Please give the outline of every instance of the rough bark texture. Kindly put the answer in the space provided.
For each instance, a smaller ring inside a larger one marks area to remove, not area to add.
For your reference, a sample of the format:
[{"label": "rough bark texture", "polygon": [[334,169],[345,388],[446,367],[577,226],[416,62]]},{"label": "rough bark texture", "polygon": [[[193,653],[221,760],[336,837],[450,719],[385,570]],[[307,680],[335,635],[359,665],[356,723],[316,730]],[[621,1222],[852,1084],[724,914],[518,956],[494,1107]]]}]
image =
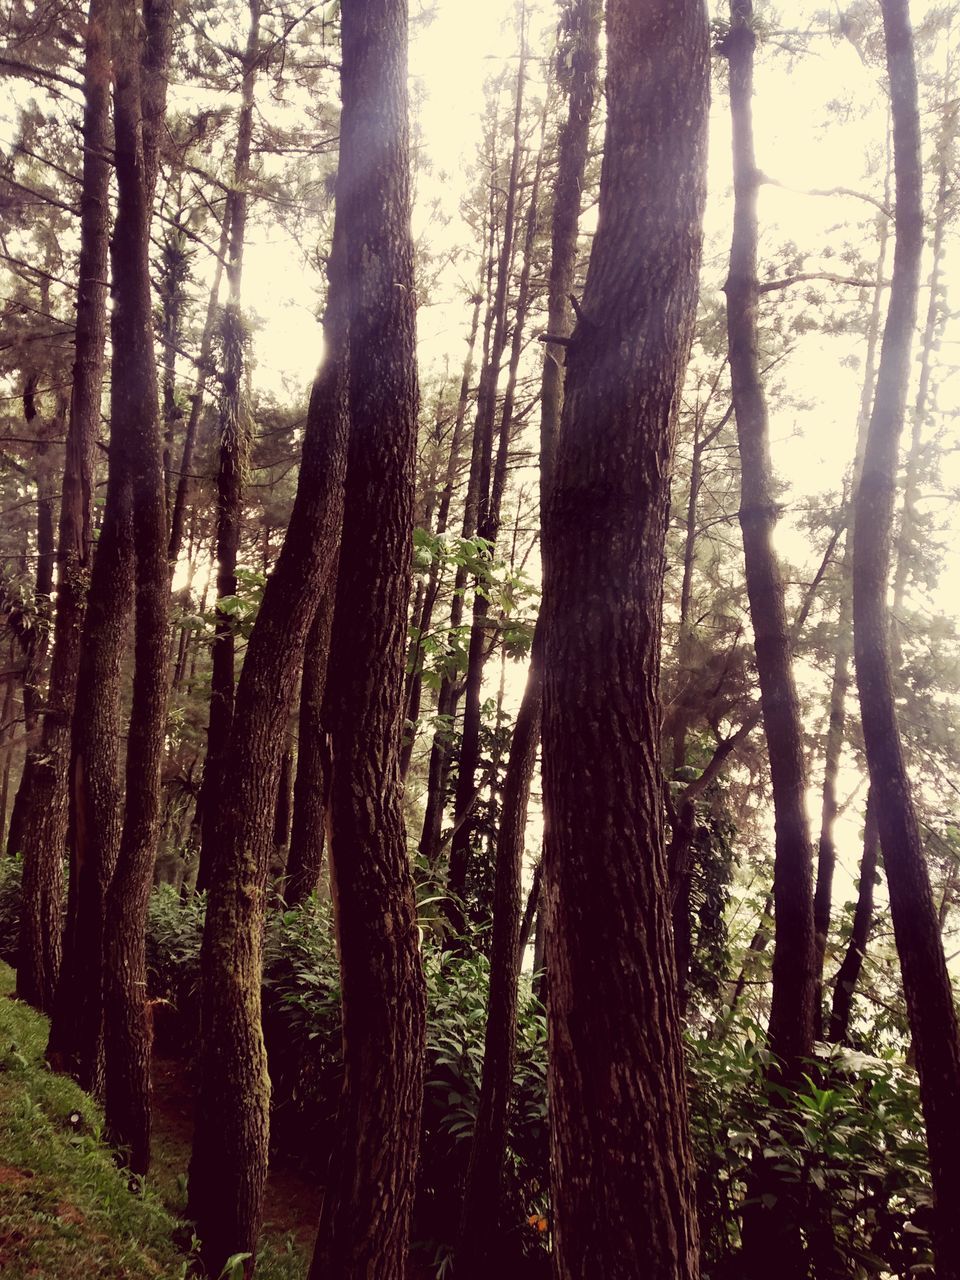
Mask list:
[{"label": "rough bark texture", "polygon": [[67,786],[70,752],[70,725],[76,694],[81,635],[92,551],[92,478],[100,409],[106,326],[110,120],[109,115],[110,74],[107,0],[91,0],[88,16],[84,68],[83,154],[75,354],[58,538],[58,580],[49,689],[24,834],[24,871],[16,994],[48,1013],[53,1009],[62,948],[62,862],[67,822]]},{"label": "rough bark texture", "polygon": [[785,609],[783,583],[772,539],[778,512],[769,451],[767,412],[758,356],[757,199],[759,180],[753,145],[752,111],[754,35],[751,0],[731,0],[731,28],[726,38],[733,133],[735,208],[730,270],[726,285],[730,368],[741,461],[741,518],[747,582],[775,810],[776,847],[774,881],[776,934],[769,1039],[771,1050],[789,1066],[812,1051],[815,994],[812,853],[805,808],[806,783],[799,707],[792,667],[792,640]]},{"label": "rough bark texture", "polygon": [[330,648],[334,595],[331,590],[322,600],[313,622],[306,646],[300,694],[297,769],[294,789],[292,825],[283,896],[289,906],[301,905],[318,887],[322,868],[325,838],[325,813],[330,766],[327,736],[323,726],[322,712]]},{"label": "rough bark texture", "polygon": [[343,257],[344,218],[337,208],[325,334],[326,362],[314,384],[305,432],[304,449],[294,509],[277,565],[268,579],[237,687],[230,748],[224,767],[224,787],[233,802],[219,810],[202,951],[202,1047],[194,1143],[190,1167],[189,1212],[196,1221],[205,1268],[216,1277],[232,1253],[250,1253],[243,1274],[252,1275],[261,1221],[267,1161],[270,1087],[260,1020],[261,942],[276,796],[288,721],[307,636],[324,592],[331,590],[340,537],[347,430]]},{"label": "rough bark texture", "polygon": [[358,0],[343,9],[341,160],[337,190],[338,210],[346,224],[346,268],[350,291],[350,438],[343,532],[331,650],[336,680],[328,685],[325,717],[332,741],[333,764],[328,812],[332,880],[341,968],[344,1082],[310,1277],[355,1280],[393,1280],[404,1275],[419,1135],[426,1010],[413,887],[405,841],[399,769],[407,604],[409,598],[417,397],[407,104],[407,10],[405,0]]},{"label": "rough bark texture", "polygon": [[140,50],[140,10],[134,0],[119,5],[114,65],[115,159],[118,195],[117,215],[111,244],[115,319],[111,388],[111,434],[124,454],[131,485],[136,582],[133,692],[127,746],[124,820],[116,868],[107,893],[104,958],[105,1101],[107,1135],[134,1173],[147,1173],[150,1151],[150,1034],[146,996],[145,931],[160,822],[160,778],[166,727],[169,581],[167,562],[168,531],[162,431],[153,340],[153,303],[150,273],[150,237],[156,169],[155,148],[164,120],[173,10],[171,0],[149,0],[143,10],[143,46]]},{"label": "rough bark texture", "polygon": [[919,1074],[935,1200],[934,1241],[938,1280],[955,1280],[960,1274],[960,1115],[960,1032],[898,728],[889,647],[889,614],[886,601],[899,443],[903,423],[922,248],[922,187],[916,73],[907,0],[881,0],[890,84],[896,183],[896,243],[890,302],[883,339],[875,403],[866,446],[863,475],[856,510],[854,549],[854,644],[863,731],[872,788],[877,798],[879,828],[905,995]]},{"label": "rough bark texture", "polygon": [[220,602],[237,595],[237,571],[243,513],[243,491],[250,444],[250,428],[244,394],[245,341],[241,291],[253,128],[254,94],[260,54],[259,46],[260,0],[249,0],[250,23],[242,68],[242,96],[238,119],[232,183],[226,199],[225,223],[230,229],[227,265],[228,294],[221,324],[224,357],[221,378],[217,488],[217,601],[212,659],[210,709],[202,789],[198,800],[202,838],[197,889],[206,889],[222,793],[221,780],[225,755],[229,746],[235,686],[235,622],[230,612],[221,607]]},{"label": "rough bark texture", "polygon": [[580,316],[567,350],[565,399],[554,481],[544,524],[544,772],[552,1199],[555,1221],[554,1273],[562,1280],[587,1276],[696,1277],[698,1244],[663,839],[658,696],[663,552],[677,405],[694,319],[701,237],[709,63],[707,14],[698,0],[677,3],[607,0],[607,121],[598,224]]},{"label": "rough bark texture", "polygon": [[[53,1067],[70,1072],[86,1090],[97,1092],[102,1088],[102,1038],[103,936],[106,896],[119,851],[122,821],[120,682],[134,593],[134,561],[132,515],[132,483],[124,442],[111,431],[106,499],[91,575],[81,642],[69,772],[69,825],[70,877],[62,972],[54,1006],[47,1057]],[[110,323],[116,352],[117,315],[114,310]],[[109,6],[109,23],[113,22],[113,5]]]}]

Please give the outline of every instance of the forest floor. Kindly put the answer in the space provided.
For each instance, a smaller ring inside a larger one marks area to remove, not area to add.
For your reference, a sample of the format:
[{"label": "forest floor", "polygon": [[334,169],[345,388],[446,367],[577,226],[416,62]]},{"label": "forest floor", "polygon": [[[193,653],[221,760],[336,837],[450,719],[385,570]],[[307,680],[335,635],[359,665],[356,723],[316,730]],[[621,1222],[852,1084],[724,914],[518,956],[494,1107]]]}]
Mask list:
[{"label": "forest floor", "polygon": [[[155,1277],[159,1280],[182,1280],[191,1262],[172,1242],[183,1206],[192,1126],[192,1099],[184,1063],[173,1059],[158,1059],[155,1078],[154,1167],[144,1187],[116,1166],[102,1139],[102,1115],[89,1096],[68,1079],[48,1071],[43,1058],[48,1028],[47,1020],[12,998],[14,972],[0,963],[0,1273],[8,1280],[77,1280],[78,1276],[109,1280]],[[257,1272],[259,1280],[303,1280],[319,1212],[319,1188],[289,1170],[278,1170],[268,1180],[265,1226]]]},{"label": "forest floor", "polygon": [[[151,1180],[166,1203],[179,1209],[183,1206],[186,1176],[192,1143],[194,1096],[188,1065],[182,1058],[155,1056],[153,1080],[153,1165]],[[320,1210],[321,1190],[318,1183],[272,1162],[265,1192],[264,1235],[274,1249],[302,1256],[305,1266],[314,1242]]]}]

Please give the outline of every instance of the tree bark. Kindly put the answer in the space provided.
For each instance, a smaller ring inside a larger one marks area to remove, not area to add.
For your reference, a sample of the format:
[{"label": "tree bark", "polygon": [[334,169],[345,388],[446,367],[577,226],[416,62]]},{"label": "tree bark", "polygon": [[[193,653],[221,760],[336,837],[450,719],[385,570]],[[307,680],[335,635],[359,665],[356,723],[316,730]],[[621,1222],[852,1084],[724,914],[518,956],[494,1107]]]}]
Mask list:
[{"label": "tree bark", "polygon": [[[840,570],[840,603],[838,611],[836,649],[830,695],[828,729],[824,754],[824,772],[814,908],[816,945],[815,968],[818,989],[815,1004],[816,1035],[821,1038],[824,1012],[822,994],[823,972],[832,906],[832,886],[836,860],[835,827],[838,810],[837,783],[845,734],[847,697],[851,678],[850,663],[852,652],[852,578],[853,546],[852,527],[847,527]],[[889,216],[884,212],[879,214],[879,229],[875,287],[868,329],[863,385],[858,416],[856,449],[851,484],[851,497],[845,513],[845,522],[851,526],[853,508],[862,470],[863,453],[873,401],[876,379],[876,361],[881,325],[881,311],[889,236]],[[889,207],[892,157],[888,155],[884,205]]]},{"label": "tree bark", "polygon": [[211,356],[223,269],[230,241],[230,223],[225,209],[212,285],[210,291],[196,368],[196,385],[191,397],[191,407],[185,433],[178,480],[170,520],[170,537],[168,553],[172,574],[178,561],[183,542],[187,509],[190,493],[191,472],[207,378],[210,371]]},{"label": "tree bark", "polygon": [[567,349],[565,398],[553,486],[544,521],[544,775],[550,1104],[555,1275],[561,1280],[588,1275],[693,1278],[699,1273],[698,1240],[663,839],[658,690],[664,547],[677,407],[694,321],[701,239],[709,65],[708,17],[702,4],[607,0],[607,123],[598,224],[580,315]]},{"label": "tree bark", "polygon": [[201,851],[197,885],[199,891],[208,886],[209,867],[222,797],[221,780],[225,754],[229,748],[235,684],[235,622],[220,602],[237,594],[237,570],[243,512],[243,489],[250,445],[250,428],[244,394],[245,335],[240,303],[253,126],[255,84],[260,60],[260,0],[249,0],[250,23],[242,67],[242,98],[238,120],[233,179],[227,198],[225,222],[230,228],[227,265],[228,295],[222,319],[224,363],[221,379],[217,489],[217,599],[212,657],[210,709],[204,770],[200,796]]},{"label": "tree bark", "polygon": [[854,549],[854,647],[863,729],[871,784],[877,799],[879,829],[910,1027],[916,1054],[935,1202],[933,1234],[937,1276],[942,1280],[957,1280],[960,1270],[960,1124],[956,1101],[960,1093],[960,1031],[899,733],[890,658],[887,595],[899,439],[903,424],[922,249],[922,184],[916,72],[907,0],[881,0],[891,97],[896,185],[896,243],[890,301],[882,344],[876,397],[866,445],[863,476],[856,506]]},{"label": "tree bark", "polygon": [[146,919],[160,824],[160,780],[166,730],[169,581],[167,562],[168,529],[162,429],[153,338],[153,303],[150,272],[150,237],[157,166],[154,152],[165,119],[166,79],[172,41],[172,0],[149,0],[143,11],[143,46],[140,50],[140,12],[135,0],[122,0],[114,62],[115,159],[118,195],[117,214],[111,243],[115,322],[111,384],[111,437],[119,440],[131,486],[136,583],[133,693],[127,744],[125,812],[117,863],[106,898],[104,965],[105,1110],[107,1136],[134,1173],[146,1174],[150,1156],[150,1031],[146,998]]},{"label": "tree bark", "polygon": [[110,122],[109,0],[91,0],[87,22],[84,70],[83,153],[75,353],[58,537],[58,582],[49,688],[24,835],[24,869],[16,994],[48,1014],[53,1010],[62,950],[62,862],[67,823],[71,720],[76,696],[81,640],[92,551],[92,507],[94,454],[99,424],[106,327],[107,257],[109,236]]},{"label": "tree bark", "polygon": [[834,980],[834,991],[829,1025],[826,1038],[833,1043],[848,1043],[849,1028],[855,990],[861,972],[873,919],[874,897],[879,856],[879,838],[876,803],[871,792],[868,797],[858,893],[849,942],[842,962]]},{"label": "tree bark", "polygon": [[[521,908],[522,866],[529,795],[541,733],[543,690],[542,654],[543,628],[539,620],[534,635],[530,668],[513,735],[504,785],[496,852],[490,980],[480,1098],[464,1197],[457,1262],[457,1275],[482,1277],[496,1260],[496,1243],[500,1238],[501,1190],[506,1149],[507,1123],[515,1055],[518,981],[526,940],[522,935]],[[549,314],[558,327],[548,329],[553,336],[567,332],[568,296],[575,269],[581,195],[593,109],[598,86],[602,0],[577,0],[569,16],[571,69],[568,114],[559,139],[559,157],[553,208]],[[553,355],[546,355],[542,377],[541,418],[541,506],[546,504],[562,405],[562,373]],[[533,193],[525,255],[525,273],[531,256],[536,200]],[[539,864],[534,879],[538,897],[541,873]]]},{"label": "tree bark", "polygon": [[758,359],[757,200],[759,177],[753,147],[752,108],[754,46],[753,7],[750,0],[731,0],[731,30],[726,38],[733,128],[735,211],[729,275],[726,285],[730,368],[741,461],[741,524],[764,723],[770,761],[776,832],[774,884],[776,934],[773,967],[773,995],[769,1031],[770,1048],[791,1073],[812,1050],[815,988],[812,853],[805,809],[805,773],[799,705],[793,676],[791,635],[786,616],[782,578],[772,541],[777,512],[769,450],[767,412]]},{"label": "tree bark", "polygon": [[301,905],[319,886],[325,842],[325,813],[330,770],[329,747],[322,714],[330,648],[334,595],[331,590],[320,603],[307,640],[300,694],[297,770],[294,791],[292,827],[283,896],[289,906]]},{"label": "tree bark", "polygon": [[328,811],[331,867],[341,971],[344,1081],[310,1277],[389,1280],[404,1275],[419,1139],[425,1021],[425,994],[419,954],[415,898],[406,847],[399,768],[418,400],[410,200],[407,76],[407,8],[405,0],[358,0],[342,10],[342,157],[336,197],[347,227],[346,269],[351,292],[349,395],[350,435],[343,535],[331,645],[331,668],[338,676],[327,688],[325,719],[331,736],[333,764]]},{"label": "tree bark", "polygon": [[[233,801],[219,810],[201,958],[202,987],[201,1024],[203,1031],[194,1142],[190,1165],[189,1212],[196,1221],[203,1263],[216,1276],[233,1253],[248,1253],[243,1275],[252,1276],[261,1224],[268,1149],[270,1088],[261,1025],[262,932],[275,801],[289,715],[309,631],[324,593],[331,590],[340,540],[347,429],[346,376],[346,318],[349,306],[342,266],[345,234],[344,217],[338,201],[325,332],[326,361],[314,384],[308,414],[297,494],[288,530],[275,568],[268,579],[237,687],[230,748],[224,765],[223,786]],[[349,148],[342,133],[341,146],[345,164]]]},{"label": "tree bark", "polygon": [[[481,372],[478,394],[475,434],[480,449],[477,494],[478,504],[477,535],[494,544],[500,527],[500,501],[493,482],[493,450],[497,400],[497,386],[507,341],[507,298],[513,258],[522,145],[521,124],[526,72],[526,10],[521,11],[521,45],[514,105],[513,144],[506,193],[503,232],[493,308],[493,325],[490,349]],[[472,833],[469,817],[476,800],[480,746],[482,681],[489,637],[487,627],[490,600],[479,588],[474,593],[463,701],[464,705],[454,803],[454,829],[451,841],[447,886],[447,911],[454,934],[461,933],[465,924],[461,904],[466,888]]]}]

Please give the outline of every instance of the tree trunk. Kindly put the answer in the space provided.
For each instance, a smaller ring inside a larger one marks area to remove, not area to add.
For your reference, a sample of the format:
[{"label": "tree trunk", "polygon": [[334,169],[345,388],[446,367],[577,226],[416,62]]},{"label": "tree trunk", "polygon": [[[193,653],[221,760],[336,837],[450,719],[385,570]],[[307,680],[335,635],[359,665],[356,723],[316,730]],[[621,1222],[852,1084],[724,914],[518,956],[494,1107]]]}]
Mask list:
[{"label": "tree trunk", "polygon": [[330,647],[334,594],[331,590],[320,603],[307,640],[300,694],[298,752],[290,845],[283,896],[289,906],[301,905],[318,888],[322,867],[325,837],[325,811],[330,770],[329,749],[322,714]]},{"label": "tree trunk", "polygon": [[53,1009],[62,949],[62,859],[66,835],[71,721],[76,695],[81,640],[92,549],[92,507],[94,454],[99,422],[105,341],[109,226],[110,132],[109,107],[110,80],[108,0],[91,0],[87,24],[84,72],[84,105],[80,237],[74,367],[58,538],[58,583],[49,689],[24,836],[24,869],[17,979],[17,996],[49,1014]]},{"label": "tree trunk", "polygon": [[[416,615],[417,636],[411,647],[405,695],[405,719],[410,722],[410,728],[406,731],[401,751],[401,776],[405,780],[410,766],[422,696],[423,649],[422,640],[429,630],[440,587],[440,564],[435,562],[431,567],[421,609]],[[478,291],[473,297],[473,310],[461,380],[456,414],[444,482],[437,509],[435,531],[438,535],[447,532],[450,506],[456,484],[463,444],[464,425],[469,399],[475,348],[483,295]],[[428,792],[428,810],[432,802]]]},{"label": "tree trunk", "polygon": [[172,40],[172,0],[149,0],[143,12],[144,35],[140,51],[138,5],[128,0],[120,8],[114,63],[115,160],[118,196],[117,215],[111,244],[115,325],[111,382],[111,436],[118,439],[131,482],[136,583],[133,693],[127,746],[125,812],[116,869],[107,893],[104,960],[105,1108],[107,1136],[134,1173],[146,1174],[150,1155],[150,1031],[146,998],[146,921],[161,815],[160,779],[166,726],[169,582],[167,562],[168,531],[162,431],[153,340],[153,303],[150,272],[150,237],[157,166],[148,149],[156,147],[165,120],[166,78]]},{"label": "tree trunk", "polygon": [[877,807],[872,792],[868,797],[858,895],[847,949],[834,981],[834,990],[830,1020],[826,1038],[833,1043],[847,1043],[854,995],[864,960],[873,918],[874,896],[879,855],[879,835],[877,823]]},{"label": "tree trunk", "polygon": [[[850,661],[852,650],[852,577],[853,547],[852,528],[847,527],[840,571],[840,603],[838,611],[836,649],[830,695],[828,729],[824,754],[824,773],[814,909],[816,945],[815,968],[818,991],[815,1002],[816,1036],[822,1037],[823,1006],[822,991],[824,961],[831,917],[833,879],[836,861],[835,826],[838,811],[837,786],[842,750],[845,739],[846,705],[851,676]],[[890,220],[885,211],[878,214],[879,226],[875,287],[868,330],[863,384],[858,417],[856,448],[851,485],[851,497],[845,512],[845,521],[850,527],[853,508],[862,470],[863,451],[873,402],[876,378],[876,359],[881,327],[881,304],[884,291]],[[889,207],[892,158],[888,153],[884,206]]]},{"label": "tree trunk", "polygon": [[201,1049],[195,1135],[190,1167],[189,1212],[196,1221],[204,1266],[215,1276],[234,1253],[248,1253],[243,1275],[252,1275],[260,1230],[268,1152],[269,1082],[261,1025],[262,932],[275,801],[288,721],[308,634],[324,592],[331,590],[340,537],[347,426],[344,319],[349,305],[342,266],[345,217],[337,206],[325,335],[326,361],[313,386],[295,503],[277,565],[269,577],[238,683],[229,751],[224,766],[223,785],[232,802],[220,808],[213,851],[202,952]]},{"label": "tree trunk", "polygon": [[[7,851],[9,856],[23,853],[27,837],[27,823],[31,805],[31,793],[36,773],[46,661],[49,645],[49,627],[52,611],[53,574],[56,552],[56,526],[55,503],[48,463],[44,457],[49,446],[41,443],[35,463],[37,515],[36,522],[36,565],[34,585],[34,605],[36,620],[24,637],[24,665],[22,690],[26,746],[23,769],[12,809]],[[30,374],[23,394],[24,416],[27,423],[44,435],[46,428],[39,416],[35,402],[36,375]]]},{"label": "tree trunk", "polygon": [[956,82],[948,75],[944,84],[943,118],[937,149],[937,191],[933,216],[932,258],[928,301],[921,346],[919,374],[915,401],[912,409],[910,444],[906,458],[901,522],[896,542],[896,561],[894,573],[892,609],[893,644],[899,646],[903,628],[902,615],[918,533],[918,516],[917,505],[920,495],[920,472],[923,449],[923,432],[927,422],[933,361],[949,312],[944,302],[942,280],[945,263],[946,237],[953,208],[951,174],[952,148],[957,127],[955,94]]},{"label": "tree trunk", "polygon": [[[497,840],[490,975],[483,1068],[479,1104],[463,1205],[456,1273],[480,1278],[496,1260],[496,1245],[500,1237],[501,1188],[506,1150],[506,1132],[515,1053],[518,979],[526,942],[521,923],[521,879],[528,801],[541,732],[543,691],[542,654],[543,627],[539,620],[534,636],[530,668],[511,743]],[[599,40],[602,17],[601,0],[578,0],[569,18],[571,70],[568,116],[559,138],[559,158],[553,211],[549,314],[558,327],[548,329],[553,336],[567,331],[567,300],[575,269],[581,193],[599,68]],[[562,374],[552,354],[544,361],[541,407],[541,506],[546,504],[562,405]],[[528,274],[536,205],[536,194],[532,194],[524,270]],[[539,864],[534,879],[537,897],[542,873]],[[514,358],[519,348],[515,333]],[[515,377],[516,358],[510,368]]]},{"label": "tree trunk", "polygon": [[260,55],[260,0],[249,0],[250,23],[243,62],[242,97],[238,121],[233,181],[228,194],[224,221],[231,227],[227,265],[228,295],[221,324],[224,356],[220,410],[217,491],[217,599],[211,673],[210,710],[203,780],[198,804],[200,808],[201,848],[197,887],[201,891],[208,886],[211,843],[215,843],[218,811],[222,801],[221,778],[225,755],[229,748],[235,684],[235,624],[232,614],[220,604],[237,593],[237,570],[243,512],[243,489],[250,444],[250,428],[244,396],[245,335],[241,306],[241,289],[253,126],[254,94]]},{"label": "tree trunk", "polygon": [[935,1202],[934,1245],[938,1280],[958,1280],[960,1267],[960,1119],[955,1100],[960,1096],[960,1031],[899,733],[889,649],[889,614],[886,602],[899,440],[903,423],[922,249],[922,184],[916,74],[907,0],[881,0],[890,84],[896,181],[896,244],[890,301],[881,352],[876,398],[866,446],[863,476],[857,501],[854,544],[854,643],[862,722],[871,784],[877,799],[879,829],[912,1038],[916,1051]]},{"label": "tree trunk", "polygon": [[310,1277],[389,1280],[404,1275],[419,1139],[426,1000],[419,954],[415,898],[406,847],[399,768],[407,606],[409,598],[417,397],[407,101],[407,8],[405,0],[358,0],[342,10],[342,116],[338,208],[347,226],[346,272],[351,292],[349,384],[350,436],[343,533],[331,648],[336,681],[328,685],[325,718],[331,736],[333,762],[328,816],[332,878],[341,971],[344,1081]]},{"label": "tree trunk", "polygon": [[[475,428],[479,449],[478,502],[477,535],[494,544],[500,524],[499,496],[495,494],[493,482],[493,444],[499,374],[507,340],[507,296],[512,264],[522,143],[521,123],[526,71],[526,11],[521,12],[521,46],[515,98],[512,155],[506,194],[503,232],[493,308],[493,328],[490,349],[481,372]],[[454,822],[447,882],[449,896],[447,909],[453,931],[460,934],[465,926],[461,904],[465,892],[472,834],[469,817],[476,800],[476,773],[479,766],[482,680],[488,642],[487,623],[489,601],[485,593],[477,589],[474,596],[464,695],[464,708],[454,806]]]},{"label": "tree trunk", "polygon": [[[70,776],[71,879],[63,974],[58,988],[47,1053],[52,1066],[70,1071],[88,1091],[102,1088],[106,917],[108,909],[130,946],[122,958],[130,988],[111,997],[112,1009],[133,1008],[134,1038],[141,1039],[142,992],[137,996],[136,940],[143,927],[136,918],[134,881],[142,874],[149,894],[155,831],[166,695],[166,628],[168,584],[156,581],[156,543],[166,524],[159,431],[148,252],[150,219],[159,160],[159,136],[164,120],[171,12],[165,0],[144,7],[142,40],[133,36],[141,27],[134,13],[121,12],[129,47],[114,50],[117,167],[124,170],[124,216],[114,229],[113,291],[116,302],[111,316],[113,397],[107,495],[87,602],[73,723]],[[119,767],[121,732],[120,683],[134,593],[135,566],[138,572],[134,697],[128,745],[128,804],[125,818]],[[108,897],[124,836],[125,890],[132,895],[130,921],[121,906],[108,907]]]},{"label": "tree trunk", "polygon": [[544,521],[544,773],[550,1107],[555,1275],[561,1280],[593,1275],[662,1279],[697,1276],[698,1240],[663,838],[658,690],[664,549],[677,405],[694,322],[701,237],[709,66],[708,16],[698,0],[644,4],[607,0],[607,122],[598,225],[578,323],[568,344],[565,398],[553,486]]},{"label": "tree trunk", "polygon": [[520,925],[516,960],[518,972],[522,971],[523,961],[533,933],[535,920],[539,906],[542,882],[542,859],[536,863],[533,872],[533,877]]},{"label": "tree trunk", "polygon": [[521,917],[521,877],[528,801],[540,735],[542,712],[541,642],[535,634],[531,668],[514,730],[506,775],[496,847],[493,922],[483,1068],[477,1116],[464,1195],[456,1276],[483,1278],[496,1260],[500,1231],[501,1188],[506,1148],[506,1129],[513,1079],[519,970],[517,962]]},{"label": "tree trunk", "polygon": [[[816,989],[812,853],[805,806],[806,776],[799,705],[793,673],[791,632],[787,622],[782,576],[773,543],[777,507],[770,456],[767,411],[758,351],[757,204],[760,177],[754,153],[752,111],[755,36],[752,0],[730,0],[731,27],[724,41],[729,69],[735,203],[729,274],[726,284],[729,361],[741,466],[740,520],[764,726],[769,757],[775,821],[773,990],[767,1041],[772,1052],[771,1076],[799,1080],[803,1059],[812,1054]],[[789,1280],[802,1280],[809,1270],[792,1191],[767,1157],[757,1154],[743,1220],[741,1267],[754,1280],[767,1274],[771,1257],[778,1251],[780,1267]]]},{"label": "tree trunk", "polygon": [[730,368],[741,461],[741,524],[765,732],[768,746],[775,815],[776,843],[774,882],[776,936],[773,966],[773,998],[769,1030],[770,1047],[791,1072],[812,1051],[815,992],[812,857],[805,807],[805,773],[799,705],[793,676],[791,635],[786,616],[783,584],[772,540],[777,513],[769,450],[767,412],[758,359],[757,200],[759,177],[754,154],[752,119],[754,32],[751,0],[731,0],[731,29],[726,39],[733,124],[735,208],[730,270],[726,285]]},{"label": "tree trunk", "polygon": [[[421,855],[433,867],[441,852],[441,832],[451,760],[451,729],[459,700],[459,672],[453,671],[443,679],[438,694],[436,712],[439,726],[434,735],[429,764],[427,795],[419,848]],[[483,330],[481,370],[486,368],[489,358],[494,316],[495,220],[495,156],[491,153],[491,168],[487,254],[484,273],[486,303]],[[481,462],[483,452],[481,432],[477,429],[478,414],[472,432],[470,464],[461,529],[463,539],[472,539],[476,535],[480,498]],[[453,634],[461,627],[468,576],[466,565],[461,563],[455,571],[448,631]],[[465,411],[464,386],[461,382],[461,402]]]},{"label": "tree trunk", "polygon": [[187,508],[190,492],[191,472],[207,378],[209,372],[222,274],[230,240],[230,222],[225,208],[212,284],[210,292],[196,367],[196,385],[191,397],[191,407],[184,438],[178,481],[171,514],[168,554],[172,573],[175,568],[182,548]]}]

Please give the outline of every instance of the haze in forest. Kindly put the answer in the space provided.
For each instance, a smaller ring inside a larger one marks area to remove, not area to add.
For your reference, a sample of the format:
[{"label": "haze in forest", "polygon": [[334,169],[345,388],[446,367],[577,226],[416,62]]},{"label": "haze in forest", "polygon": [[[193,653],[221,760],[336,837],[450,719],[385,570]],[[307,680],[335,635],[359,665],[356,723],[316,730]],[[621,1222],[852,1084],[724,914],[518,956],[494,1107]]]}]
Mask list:
[{"label": "haze in forest", "polygon": [[726,1280],[960,1277],[960,897],[957,352],[960,347],[960,7],[955,0],[853,0],[847,5],[686,0],[324,0],[0,0],[0,1209],[0,1269],[12,1275],[208,1276],[220,1280],[585,1280]]}]

